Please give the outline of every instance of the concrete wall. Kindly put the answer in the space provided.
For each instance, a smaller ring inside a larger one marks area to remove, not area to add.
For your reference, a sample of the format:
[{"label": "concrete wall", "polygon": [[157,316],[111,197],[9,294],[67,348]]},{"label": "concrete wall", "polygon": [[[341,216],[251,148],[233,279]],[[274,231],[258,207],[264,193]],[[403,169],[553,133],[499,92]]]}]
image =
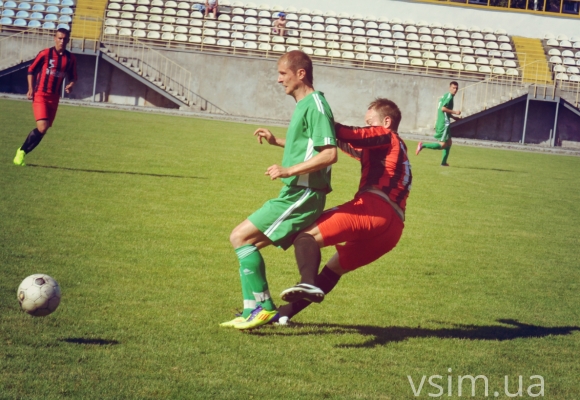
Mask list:
[{"label": "concrete wall", "polygon": [[[314,87],[324,93],[333,110],[336,120],[346,124],[361,125],[367,106],[376,97],[388,97],[399,105],[403,115],[400,132],[408,132],[431,126],[435,121],[437,101],[448,89],[451,78],[438,78],[415,75],[407,75],[323,65],[314,65]],[[282,86],[277,83],[277,61],[273,59],[258,59],[186,52],[163,51],[164,55],[190,70],[194,76],[192,90],[232,114],[236,115],[277,119],[289,119],[294,109],[294,100],[285,94]],[[466,82],[459,81],[461,86]]]}]

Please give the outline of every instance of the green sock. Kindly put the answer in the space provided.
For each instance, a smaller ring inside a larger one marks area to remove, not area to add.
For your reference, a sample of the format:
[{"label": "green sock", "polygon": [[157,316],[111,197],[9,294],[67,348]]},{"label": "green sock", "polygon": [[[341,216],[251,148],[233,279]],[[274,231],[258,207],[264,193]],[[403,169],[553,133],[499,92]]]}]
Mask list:
[{"label": "green sock", "polygon": [[[264,260],[257,248],[253,245],[247,245],[239,247],[235,250],[240,262],[240,270],[242,278],[242,290],[244,294],[244,301],[246,297],[251,295],[256,304],[262,306],[265,310],[272,311],[276,309],[269,292],[266,277]],[[244,307],[244,314],[246,314],[246,307]],[[244,285],[247,288],[244,290]]]},{"label": "green sock", "polygon": [[242,269],[241,262],[239,270],[242,289],[243,299],[243,310],[242,317],[246,318],[250,315],[252,311],[256,306],[256,302],[245,275],[243,274]]},{"label": "green sock", "polygon": [[440,143],[436,143],[436,142],[434,143],[426,143],[422,144],[422,148],[426,148],[431,149],[438,150],[442,149],[442,147]]},{"label": "green sock", "polygon": [[443,149],[442,157],[442,161],[441,164],[447,164],[447,160],[449,155],[451,146],[448,147]]}]

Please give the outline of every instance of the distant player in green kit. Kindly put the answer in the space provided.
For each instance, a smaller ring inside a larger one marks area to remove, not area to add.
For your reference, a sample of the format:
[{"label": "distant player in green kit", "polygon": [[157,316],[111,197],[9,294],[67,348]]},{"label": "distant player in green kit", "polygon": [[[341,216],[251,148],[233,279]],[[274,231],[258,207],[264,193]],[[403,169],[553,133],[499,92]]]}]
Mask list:
[{"label": "distant player in green kit", "polygon": [[458,89],[458,83],[453,80],[450,84],[449,93],[447,93],[440,98],[437,111],[437,119],[435,127],[436,132],[434,137],[439,143],[427,143],[419,142],[416,151],[416,155],[419,155],[420,151],[425,148],[436,150],[443,150],[441,166],[449,166],[447,161],[452,143],[450,128],[450,119],[452,118],[456,120],[460,119],[454,115],[460,116],[461,112],[460,110],[453,110],[453,99]]},{"label": "distant player in green kit", "polygon": [[337,161],[336,139],[332,112],[322,93],[313,89],[313,69],[311,59],[302,51],[292,51],[283,55],[278,62],[278,82],[284,86],[286,93],[294,98],[297,104],[284,139],[274,137],[267,129],[260,128],[253,133],[261,144],[264,138],[269,144],[285,148],[281,165],[271,165],[265,173],[273,180],[279,178],[285,185],[280,192],[279,197],[268,201],[233,230],[230,236],[230,241],[238,257],[243,299],[243,311],[242,315],[219,325],[243,330],[252,329],[271,322],[277,313],[268,288],[264,261],[259,251],[263,247],[273,244],[285,250],[291,246],[296,235],[302,230],[314,223],[323,211],[327,193],[331,192],[330,179],[330,166]]}]

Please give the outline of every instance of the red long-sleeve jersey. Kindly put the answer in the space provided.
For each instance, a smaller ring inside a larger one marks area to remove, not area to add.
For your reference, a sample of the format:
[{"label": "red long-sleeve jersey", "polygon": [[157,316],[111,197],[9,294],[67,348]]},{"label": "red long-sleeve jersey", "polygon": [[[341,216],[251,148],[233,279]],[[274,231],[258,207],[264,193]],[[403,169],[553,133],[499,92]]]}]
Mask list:
[{"label": "red long-sleeve jersey", "polygon": [[77,81],[76,62],[76,58],[70,52],[65,50],[62,54],[58,54],[55,48],[51,47],[40,51],[35,59],[28,69],[28,74],[35,76],[34,94],[40,93],[58,96],[60,92],[64,78],[67,77],[69,81]]},{"label": "red long-sleeve jersey", "polygon": [[339,146],[342,151],[361,162],[361,178],[359,186],[359,192],[372,188],[381,190],[395,203],[404,211],[411,187],[412,179],[411,167],[407,154],[407,148],[404,142],[397,133],[381,126],[372,126],[357,128],[336,124],[335,128]]}]

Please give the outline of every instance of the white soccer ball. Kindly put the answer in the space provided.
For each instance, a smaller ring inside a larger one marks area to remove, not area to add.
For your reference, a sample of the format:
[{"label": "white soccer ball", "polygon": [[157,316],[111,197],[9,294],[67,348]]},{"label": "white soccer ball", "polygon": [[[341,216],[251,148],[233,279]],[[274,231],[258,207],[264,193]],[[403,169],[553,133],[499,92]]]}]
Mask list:
[{"label": "white soccer ball", "polygon": [[44,274],[34,274],[24,279],[20,285],[17,292],[17,297],[22,310],[33,316],[45,316],[50,314],[56,310],[60,302],[61,292],[59,285],[52,277]]}]

